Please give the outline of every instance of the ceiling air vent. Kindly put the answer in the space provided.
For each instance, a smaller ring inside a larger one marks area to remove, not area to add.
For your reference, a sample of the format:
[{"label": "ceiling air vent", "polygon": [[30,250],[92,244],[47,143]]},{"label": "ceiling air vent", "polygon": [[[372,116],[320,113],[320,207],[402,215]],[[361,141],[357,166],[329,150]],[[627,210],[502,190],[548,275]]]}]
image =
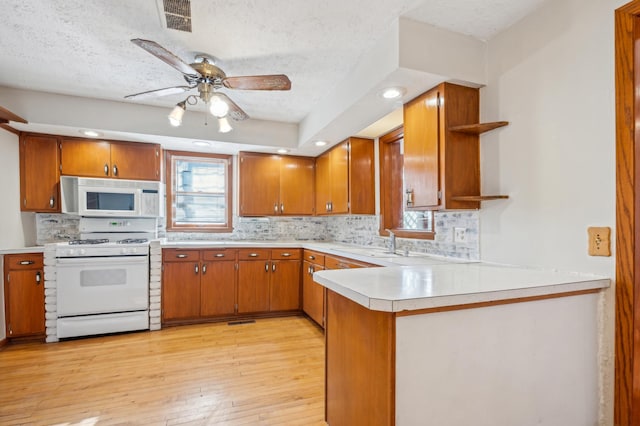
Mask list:
[{"label": "ceiling air vent", "polygon": [[191,15],[190,0],[163,0],[164,10],[166,20],[167,28],[181,31],[190,32],[192,31],[191,26]]}]

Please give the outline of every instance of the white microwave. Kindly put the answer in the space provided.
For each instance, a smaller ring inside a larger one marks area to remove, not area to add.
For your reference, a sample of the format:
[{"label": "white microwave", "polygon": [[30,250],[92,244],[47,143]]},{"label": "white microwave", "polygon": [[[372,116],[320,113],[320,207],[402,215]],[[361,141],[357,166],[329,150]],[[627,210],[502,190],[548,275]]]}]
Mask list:
[{"label": "white microwave", "polygon": [[114,179],[88,178],[69,176],[61,176],[61,198],[62,202],[61,209],[63,213],[73,214],[81,216],[110,217],[161,217],[161,183],[156,181],[145,181]]}]

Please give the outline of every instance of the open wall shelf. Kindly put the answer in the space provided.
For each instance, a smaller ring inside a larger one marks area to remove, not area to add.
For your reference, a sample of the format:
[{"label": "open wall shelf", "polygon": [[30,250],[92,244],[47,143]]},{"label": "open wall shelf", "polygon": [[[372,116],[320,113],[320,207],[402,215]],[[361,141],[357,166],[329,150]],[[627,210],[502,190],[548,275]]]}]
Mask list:
[{"label": "open wall shelf", "polygon": [[510,123],[506,121],[499,121],[497,122],[481,123],[477,124],[454,126],[449,128],[450,131],[457,132],[472,134],[481,134],[488,131],[493,130],[497,128],[505,126]]}]

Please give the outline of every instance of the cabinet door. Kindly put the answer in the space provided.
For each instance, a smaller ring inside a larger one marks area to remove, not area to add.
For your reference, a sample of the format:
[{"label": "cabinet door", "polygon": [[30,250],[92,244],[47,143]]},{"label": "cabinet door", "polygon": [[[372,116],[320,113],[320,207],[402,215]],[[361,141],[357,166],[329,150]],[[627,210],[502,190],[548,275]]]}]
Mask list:
[{"label": "cabinet door", "polygon": [[315,185],[315,198],[316,214],[325,214],[329,213],[329,204],[331,197],[331,181],[330,158],[330,151],[329,151],[316,158]]},{"label": "cabinet door", "polygon": [[314,212],[314,197],[315,163],[314,158],[296,157],[289,157],[285,156],[281,157],[280,168],[280,213],[287,215],[312,215]]},{"label": "cabinet door", "polygon": [[350,146],[348,140],[334,147],[331,151],[331,214],[344,214],[349,212],[349,152]]},{"label": "cabinet door", "polygon": [[200,264],[197,262],[188,262],[164,262],[163,267],[162,292],[162,321],[197,318],[200,314]]},{"label": "cabinet door", "polygon": [[325,269],[321,266],[315,265],[309,262],[305,261],[303,267],[303,311],[320,326],[324,327],[324,317],[325,291],[324,287],[318,284],[313,281],[313,273]]},{"label": "cabinet door", "polygon": [[61,174],[66,175],[89,177],[98,177],[102,178],[110,176],[110,143],[105,141],[74,139],[63,139],[61,142]]},{"label": "cabinet door", "polygon": [[42,270],[28,270],[10,271],[8,275],[7,292],[7,337],[17,337],[42,334],[45,334],[44,278]]},{"label": "cabinet door", "polygon": [[[374,152],[374,144],[372,140],[361,138],[350,138],[348,179],[349,187],[348,191],[349,197],[349,211],[353,214],[375,214],[375,185]],[[397,191],[401,191],[400,187]]]},{"label": "cabinet door", "polygon": [[238,313],[264,312],[269,311],[269,294],[270,262],[267,260],[259,260],[257,261],[240,261],[238,273]]},{"label": "cabinet door", "polygon": [[213,261],[202,263],[201,280],[201,299],[200,312],[201,316],[208,316],[229,315],[234,314],[235,310],[236,291],[236,276],[235,261]]},{"label": "cabinet door", "polygon": [[298,260],[284,261],[271,261],[271,268],[272,272],[270,286],[270,311],[279,311],[296,310],[300,309],[300,286],[301,262]]},{"label": "cabinet door", "polygon": [[404,105],[404,163],[405,193],[405,205],[409,208],[432,207],[440,205],[438,194],[440,189],[439,174],[439,153],[438,100],[439,94],[438,90],[432,90]]},{"label": "cabinet door", "polygon": [[48,212],[60,212],[59,193],[59,168],[60,164],[58,138],[54,136],[26,135],[20,138],[20,177],[21,211]]},{"label": "cabinet door", "polygon": [[111,143],[110,172],[112,177],[125,179],[140,180],[160,180],[160,146],[155,144],[116,142]]},{"label": "cabinet door", "polygon": [[240,158],[239,178],[240,182],[240,216],[271,216],[279,214],[279,198],[280,160],[278,156],[269,156],[241,153]]}]

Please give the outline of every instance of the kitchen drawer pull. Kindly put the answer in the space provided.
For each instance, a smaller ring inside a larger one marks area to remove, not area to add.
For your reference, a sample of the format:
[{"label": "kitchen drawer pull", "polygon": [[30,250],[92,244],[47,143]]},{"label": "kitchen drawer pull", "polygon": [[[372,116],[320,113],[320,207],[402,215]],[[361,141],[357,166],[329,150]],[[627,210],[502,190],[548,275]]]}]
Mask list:
[{"label": "kitchen drawer pull", "polygon": [[281,256],[284,257],[290,257],[291,255],[291,253],[285,252],[287,253],[282,253]]},{"label": "kitchen drawer pull", "polygon": [[225,257],[225,254],[221,253],[217,253],[216,255],[215,253],[215,257],[220,258]]},{"label": "kitchen drawer pull", "polygon": [[317,258],[313,255],[309,255],[308,257],[310,260],[314,260]]},{"label": "kitchen drawer pull", "polygon": [[189,255],[185,254],[177,254],[176,257],[179,258],[185,258]]},{"label": "kitchen drawer pull", "polygon": [[36,283],[38,286],[41,282],[41,273],[39,270],[36,274]]},{"label": "kitchen drawer pull", "polygon": [[34,261],[28,260],[24,260],[19,262],[20,265],[30,265],[34,264]]},{"label": "kitchen drawer pull", "polygon": [[258,254],[256,253],[251,253],[250,252],[249,257],[258,257]]},{"label": "kitchen drawer pull", "polygon": [[198,264],[195,264],[194,266],[195,274],[198,274],[199,272],[199,268]]}]

